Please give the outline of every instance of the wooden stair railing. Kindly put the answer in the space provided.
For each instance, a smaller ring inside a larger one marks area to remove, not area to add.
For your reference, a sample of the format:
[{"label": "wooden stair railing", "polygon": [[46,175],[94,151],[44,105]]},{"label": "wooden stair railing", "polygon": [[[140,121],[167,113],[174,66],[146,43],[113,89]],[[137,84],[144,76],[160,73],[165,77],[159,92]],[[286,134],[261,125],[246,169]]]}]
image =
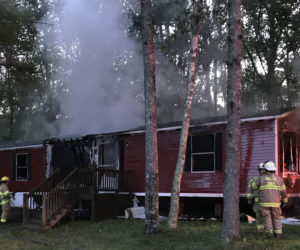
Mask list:
[{"label": "wooden stair railing", "polygon": [[56,171],[29,194],[24,194],[23,219],[23,226],[25,227],[39,229],[48,229],[52,227],[73,208],[77,201],[81,199],[94,199],[94,195],[100,191],[118,191],[132,192],[132,173],[128,171],[123,171],[101,168],[76,168],[63,179],[59,182],[61,176],[59,171]]},{"label": "wooden stair railing", "polygon": [[96,185],[95,189],[99,191],[114,191],[131,192],[132,190],[132,172],[130,171],[107,169],[102,167],[100,168],[95,168],[96,174],[92,176],[96,176]]},{"label": "wooden stair railing", "polygon": [[[78,200],[79,188],[79,184],[78,179],[79,175],[79,168],[76,168],[68,175],[52,190],[47,194],[43,195],[42,218],[42,225],[45,227],[51,227],[55,225],[60,218],[65,215],[68,211],[72,209],[75,204]],[[59,219],[54,219],[59,217]]]},{"label": "wooden stair railing", "polygon": [[60,178],[60,169],[56,169],[50,176],[37,186],[34,190],[27,194],[24,194],[23,199],[23,224],[27,223],[30,218],[36,219],[41,218],[42,212],[41,207],[42,209],[43,201],[43,196],[49,192],[55,187],[57,183]]}]

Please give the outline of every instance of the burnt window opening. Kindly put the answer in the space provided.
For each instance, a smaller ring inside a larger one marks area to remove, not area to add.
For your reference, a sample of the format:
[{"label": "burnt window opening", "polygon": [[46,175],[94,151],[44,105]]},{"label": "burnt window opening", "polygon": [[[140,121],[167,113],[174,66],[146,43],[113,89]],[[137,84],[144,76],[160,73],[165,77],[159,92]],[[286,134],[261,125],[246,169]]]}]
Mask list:
[{"label": "burnt window opening", "polygon": [[299,140],[295,134],[288,133],[284,133],[282,134],[281,135],[281,151],[282,163],[280,169],[281,172],[293,172],[299,174],[300,174],[299,161]]},{"label": "burnt window opening", "polygon": [[211,172],[222,171],[222,133],[211,133],[207,134],[199,135],[189,136],[187,144],[186,158],[185,171],[194,173],[201,172]]},{"label": "burnt window opening", "polygon": [[116,142],[105,142],[107,143],[100,144],[99,147],[99,166],[102,167],[114,169],[117,169],[117,146]]},{"label": "burnt window opening", "polygon": [[15,157],[15,172],[14,179],[17,181],[28,181],[30,178],[30,156],[28,153],[25,153],[21,154],[16,154]]}]

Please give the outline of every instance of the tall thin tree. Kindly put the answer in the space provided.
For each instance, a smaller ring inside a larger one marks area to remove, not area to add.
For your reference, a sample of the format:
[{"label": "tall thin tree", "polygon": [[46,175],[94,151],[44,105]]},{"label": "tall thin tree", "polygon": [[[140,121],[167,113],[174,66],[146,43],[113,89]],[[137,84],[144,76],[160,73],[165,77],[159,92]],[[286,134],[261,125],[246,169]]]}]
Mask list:
[{"label": "tall thin tree", "polygon": [[143,26],[142,31],[143,48],[144,68],[144,84],[145,106],[145,140],[146,162],[145,171],[146,175],[145,184],[145,214],[146,218],[145,225],[145,234],[153,234],[157,232],[159,224],[158,197],[158,161],[157,138],[157,119],[156,96],[155,69],[154,43],[153,40],[154,32],[152,12],[152,0],[141,0],[141,4],[142,22]]},{"label": "tall thin tree", "polygon": [[188,134],[189,130],[190,118],[194,89],[196,74],[195,70],[196,66],[197,55],[198,49],[198,42],[199,38],[201,14],[202,6],[202,0],[198,0],[195,4],[194,12],[192,16],[193,20],[192,25],[192,52],[190,61],[189,72],[189,79],[188,86],[187,97],[184,108],[184,114],[182,122],[182,126],[180,139],[179,150],[176,167],[174,173],[173,181],[172,185],[170,205],[169,215],[167,224],[169,228],[176,228],[178,219],[179,205],[180,189],[181,183],[185,160],[186,154],[186,150]]},{"label": "tall thin tree", "polygon": [[228,0],[228,7],[229,16],[228,23],[228,57],[227,61],[228,69],[227,92],[227,119],[226,142],[225,182],[224,185],[224,210],[223,217],[222,238],[224,242],[229,242],[240,237],[239,231],[240,227],[239,214],[239,187],[240,165],[240,141],[241,133],[240,120],[241,98],[241,47],[242,43],[241,38],[241,0]]}]

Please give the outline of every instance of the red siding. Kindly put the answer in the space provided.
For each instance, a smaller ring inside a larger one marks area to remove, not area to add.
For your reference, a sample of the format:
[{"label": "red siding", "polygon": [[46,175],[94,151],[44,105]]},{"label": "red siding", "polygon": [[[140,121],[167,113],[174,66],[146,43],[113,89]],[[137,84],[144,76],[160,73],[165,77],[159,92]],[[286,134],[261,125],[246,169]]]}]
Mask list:
[{"label": "red siding", "polygon": [[[300,180],[299,176],[298,176],[293,187],[288,187],[290,186],[286,185],[287,187],[287,193],[290,194],[297,194],[299,198],[300,196],[299,197],[300,193],[299,195],[300,191]],[[287,184],[287,180],[285,177],[284,182],[285,180],[285,184]]]},{"label": "red siding", "polygon": [[[261,162],[268,160],[275,161],[275,148],[274,144],[275,140],[274,124],[274,120],[261,121],[247,122],[242,124],[242,132],[241,145],[242,149],[241,156],[242,161],[241,168],[241,193],[245,193],[247,185],[248,179],[253,176],[257,175],[256,167]],[[181,193],[223,193],[225,153],[225,125],[219,125],[217,126],[193,128],[190,131],[191,134],[215,132],[224,132],[223,139],[223,171],[210,173],[190,173],[184,172],[182,180]],[[170,131],[158,132],[159,172],[159,192],[165,192],[170,193],[172,183],[173,175],[177,160],[180,132],[174,130]],[[125,139],[125,143],[124,168],[128,170],[133,170],[134,174],[134,192],[145,192],[145,163],[144,134],[140,134],[130,136]]]},{"label": "red siding", "polygon": [[184,172],[182,180],[181,191],[183,193],[219,193],[217,194],[223,193],[224,177],[225,155],[225,133],[226,125],[218,125],[216,126],[192,128],[190,130],[190,134],[195,135],[202,133],[223,133],[222,146],[222,154],[223,168],[222,166],[223,171],[219,172],[214,172],[210,173],[206,172],[200,173],[194,173]]},{"label": "red siding", "polygon": [[[180,135],[178,131],[168,131],[164,132],[158,132],[159,172],[159,192],[170,192],[171,184],[173,177],[173,172],[175,168],[177,160],[178,148],[178,143]],[[127,170],[133,170],[134,176],[134,192],[145,192],[145,147],[144,134],[140,134],[138,135],[134,135],[126,138],[125,145],[124,168]]]},{"label": "red siding", "polygon": [[243,122],[242,127],[242,131],[241,146],[242,150],[241,159],[242,163],[241,164],[240,192],[245,193],[247,188],[247,184],[248,180],[254,176],[258,175],[257,168],[259,163],[264,162],[268,160],[276,162],[275,141],[275,120],[266,120],[264,121]]},{"label": "red siding", "polygon": [[136,192],[144,192],[145,180],[145,145],[144,134],[140,135],[134,135],[129,137],[125,139],[124,161],[124,169],[127,170],[132,170],[133,172],[133,190]]},{"label": "red siding", "polygon": [[[8,176],[11,180],[9,184],[10,190],[16,192],[28,192],[32,190],[45,179],[46,167],[46,152],[44,147],[39,148],[23,148],[10,150],[6,150],[0,151],[0,177],[4,176]],[[22,153],[29,153],[31,156],[31,177],[29,181],[14,181],[13,176],[13,160],[15,155]]]}]

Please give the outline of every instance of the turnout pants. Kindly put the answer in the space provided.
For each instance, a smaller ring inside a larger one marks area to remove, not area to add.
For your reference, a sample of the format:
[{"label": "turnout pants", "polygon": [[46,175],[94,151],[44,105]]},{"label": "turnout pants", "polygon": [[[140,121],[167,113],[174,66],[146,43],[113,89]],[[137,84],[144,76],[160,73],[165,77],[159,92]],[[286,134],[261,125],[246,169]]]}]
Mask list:
[{"label": "turnout pants", "polygon": [[262,214],[262,209],[260,205],[256,202],[253,205],[253,210],[256,216],[256,223],[257,231],[260,232],[264,232],[264,222]]},{"label": "turnout pants", "polygon": [[278,235],[282,235],[282,231],[281,214],[281,208],[279,207],[262,207],[262,214],[264,221],[264,225],[265,231],[266,233]]},{"label": "turnout pants", "polygon": [[10,209],[10,204],[8,203],[4,204],[2,206],[1,220],[1,223],[6,223],[9,213]]}]

